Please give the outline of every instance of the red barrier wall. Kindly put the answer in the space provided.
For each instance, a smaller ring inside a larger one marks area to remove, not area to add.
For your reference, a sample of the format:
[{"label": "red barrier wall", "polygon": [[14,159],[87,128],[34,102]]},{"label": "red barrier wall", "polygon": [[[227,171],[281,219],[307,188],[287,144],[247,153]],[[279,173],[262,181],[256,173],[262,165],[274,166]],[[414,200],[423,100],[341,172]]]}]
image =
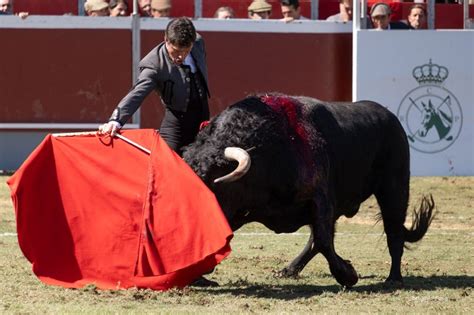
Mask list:
[{"label": "red barrier wall", "polygon": [[[0,63],[0,123],[99,123],[107,120],[112,111],[131,86],[131,34],[129,30],[75,29],[46,30],[42,29],[0,29],[0,36],[5,47],[15,48],[1,51],[1,59],[9,61]],[[216,114],[227,106],[251,93],[271,91],[312,96],[325,100],[351,100],[351,66],[352,39],[351,34],[248,33],[207,31],[201,33],[206,41],[211,97],[210,104],[212,114]],[[152,93],[142,106],[141,127],[158,127],[164,110],[156,94]],[[163,38],[163,31],[142,31],[142,55],[144,55]]]},{"label": "red barrier wall", "polygon": [[[436,4],[436,10],[435,14],[436,28],[439,29],[462,29],[464,21],[463,20],[463,5],[459,4]],[[472,20],[474,17],[474,5],[469,5],[469,16]],[[406,17],[408,14],[408,6],[406,9]]]},{"label": "red barrier wall", "polygon": [[[237,101],[252,93],[275,91],[296,95],[304,95],[311,96],[324,100],[351,100],[352,94],[352,34],[307,34],[255,33],[201,32],[206,42],[207,56],[211,96],[210,102],[211,114],[215,114]],[[154,92],[147,100],[142,108],[141,123],[143,127],[157,127],[164,111]],[[155,46],[158,40],[163,37],[163,32],[153,31],[143,31],[142,36],[142,47],[143,55]],[[251,49],[242,49],[242,47],[251,47]]]},{"label": "red barrier wall", "polygon": [[121,97],[122,93],[130,88],[131,78],[131,33],[127,30],[117,30],[69,29],[55,30],[33,29],[0,29],[0,36],[3,45],[11,49],[1,49],[0,78],[0,123],[87,123],[102,122],[112,111]]},{"label": "red barrier wall", "polygon": [[33,15],[60,15],[69,14],[78,15],[78,0],[14,0],[14,12],[28,12]]}]

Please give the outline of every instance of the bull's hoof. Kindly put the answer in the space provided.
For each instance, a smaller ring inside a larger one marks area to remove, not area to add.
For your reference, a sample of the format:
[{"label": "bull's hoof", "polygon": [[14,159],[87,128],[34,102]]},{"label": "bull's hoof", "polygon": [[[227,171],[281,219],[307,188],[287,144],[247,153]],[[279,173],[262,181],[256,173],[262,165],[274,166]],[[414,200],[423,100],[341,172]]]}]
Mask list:
[{"label": "bull's hoof", "polygon": [[190,286],[199,287],[215,287],[219,286],[218,282],[213,281],[205,278],[201,276],[202,277],[200,277],[190,284]]},{"label": "bull's hoof", "polygon": [[354,286],[358,281],[358,275],[355,269],[352,265],[349,260],[343,260],[341,265],[342,269],[336,270],[332,270],[332,268],[330,268],[333,275],[339,284],[340,284],[345,287],[350,288]]},{"label": "bull's hoof", "polygon": [[275,273],[275,276],[279,278],[297,278],[299,273],[297,270],[286,267],[280,271]]},{"label": "bull's hoof", "polygon": [[404,285],[403,279],[393,279],[389,277],[389,278],[386,279],[384,283],[384,286],[391,288],[402,288]]}]

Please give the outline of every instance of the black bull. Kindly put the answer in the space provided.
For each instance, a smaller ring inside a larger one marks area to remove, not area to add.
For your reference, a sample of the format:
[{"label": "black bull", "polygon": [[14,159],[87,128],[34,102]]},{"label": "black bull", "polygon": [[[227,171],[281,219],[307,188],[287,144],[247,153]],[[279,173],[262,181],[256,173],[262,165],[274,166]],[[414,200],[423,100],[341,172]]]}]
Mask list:
[{"label": "black bull", "polygon": [[403,282],[400,267],[405,242],[417,242],[424,236],[433,218],[434,202],[432,198],[423,197],[419,210],[415,212],[411,229],[404,226],[409,196],[409,149],[406,135],[396,116],[379,104],[369,101],[362,101],[355,103],[329,103],[306,97],[296,97],[276,94],[249,97],[231,106],[215,117],[198,135],[195,142],[185,149],[184,159],[214,192],[233,230],[236,230],[246,223],[258,221],[277,233],[291,233],[308,224],[312,233],[307,244],[301,253],[280,273],[284,276],[296,276],[317,253],[322,253],[327,260],[332,274],[341,285],[352,287],[359,279],[351,263],[337,255],[334,246],[335,221],[342,215],[350,218],[356,214],[361,203],[374,194],[379,205],[391,259],[391,268],[387,281]]}]

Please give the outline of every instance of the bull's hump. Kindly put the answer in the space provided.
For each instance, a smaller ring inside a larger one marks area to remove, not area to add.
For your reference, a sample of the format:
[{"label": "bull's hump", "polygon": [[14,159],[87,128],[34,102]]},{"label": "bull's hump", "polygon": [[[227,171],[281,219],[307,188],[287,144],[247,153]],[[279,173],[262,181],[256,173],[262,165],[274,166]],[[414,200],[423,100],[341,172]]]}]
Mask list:
[{"label": "bull's hump", "polygon": [[311,148],[311,138],[310,133],[306,126],[307,123],[303,113],[304,105],[297,98],[285,95],[273,95],[268,95],[260,96],[260,100],[275,112],[285,117],[292,132],[298,140],[293,142],[296,148],[301,154],[303,158],[304,168],[304,175],[310,182],[313,175],[313,173],[307,170],[314,170],[314,165],[313,156]]},{"label": "bull's hump", "polygon": [[261,101],[268,106],[274,111],[284,115],[286,118],[290,127],[294,130],[295,134],[304,142],[302,143],[308,143],[308,134],[304,127],[301,117],[302,104],[298,100],[294,98],[289,96],[271,95],[265,95],[261,97]]}]

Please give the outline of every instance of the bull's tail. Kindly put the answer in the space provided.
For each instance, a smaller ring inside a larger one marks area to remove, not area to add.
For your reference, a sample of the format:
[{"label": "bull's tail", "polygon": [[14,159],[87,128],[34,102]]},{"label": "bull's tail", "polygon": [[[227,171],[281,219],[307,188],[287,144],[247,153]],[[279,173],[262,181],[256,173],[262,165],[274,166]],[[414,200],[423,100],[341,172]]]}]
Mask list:
[{"label": "bull's tail", "polygon": [[412,226],[410,229],[404,228],[404,238],[406,242],[414,243],[422,239],[426,233],[435,215],[434,211],[435,207],[435,203],[432,195],[427,196],[423,196],[421,202],[418,212],[415,208],[414,210],[412,222]]}]

